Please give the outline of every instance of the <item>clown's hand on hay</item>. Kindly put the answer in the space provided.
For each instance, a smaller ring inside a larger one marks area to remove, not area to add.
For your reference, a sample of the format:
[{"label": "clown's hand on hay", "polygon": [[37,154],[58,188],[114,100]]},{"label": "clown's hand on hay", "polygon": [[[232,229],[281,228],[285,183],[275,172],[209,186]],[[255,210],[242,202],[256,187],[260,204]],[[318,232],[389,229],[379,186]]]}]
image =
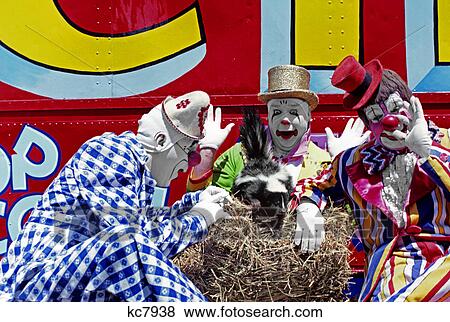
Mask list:
[{"label": "clown's hand on hay", "polygon": [[210,225],[228,215],[221,206],[228,195],[223,189],[212,187],[205,190],[186,194],[171,207],[163,207],[167,188],[172,180],[191,163],[199,159],[195,151],[202,134],[204,119],[210,100],[206,93],[197,91],[174,98],[169,97],[140,119],[137,135],[129,131],[121,134],[106,133],[88,140],[67,163],[45,192],[37,204],[19,237],[11,244],[7,255],[2,261],[0,276],[0,301],[202,301],[206,299],[193,283],[174,265],[170,259],[191,245],[203,240],[206,236]]},{"label": "clown's hand on hay", "polygon": [[430,128],[425,119],[420,101],[416,98],[401,77],[392,70],[384,69],[379,60],[373,60],[363,66],[350,55],[340,63],[332,76],[332,84],[346,91],[343,106],[357,111],[360,117],[373,134],[373,139],[369,142],[347,150],[336,156],[331,165],[316,178],[300,181],[293,194],[305,213],[305,218],[316,218],[325,207],[329,199],[337,203],[346,199],[352,207],[353,213],[366,254],[367,266],[363,288],[359,299],[365,301],[442,301],[450,299],[450,256],[449,252],[450,234],[450,214],[444,210],[449,208],[450,189],[450,151],[440,144],[431,140],[435,138],[435,129]]}]

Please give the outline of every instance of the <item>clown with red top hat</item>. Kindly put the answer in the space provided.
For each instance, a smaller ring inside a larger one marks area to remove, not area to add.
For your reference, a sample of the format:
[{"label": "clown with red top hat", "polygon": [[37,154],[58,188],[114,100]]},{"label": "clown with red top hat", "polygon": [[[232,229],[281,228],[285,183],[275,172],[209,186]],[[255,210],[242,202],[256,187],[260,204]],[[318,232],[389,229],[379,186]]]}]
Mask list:
[{"label": "clown with red top hat", "polygon": [[[413,96],[407,85],[397,73],[383,67],[379,60],[373,60],[362,66],[353,56],[344,59],[335,70],[331,80],[333,85],[345,91],[343,102],[344,108],[355,110],[372,134],[372,140],[341,153],[333,160],[332,164],[317,177],[299,181],[293,195],[304,211],[297,218],[298,222],[320,216],[329,198],[337,202],[348,201],[352,207],[358,233],[363,243],[367,262],[364,284],[360,297],[361,301],[450,301],[450,295],[450,192],[450,151],[432,139],[419,99]],[[322,226],[310,229],[324,230]]]}]

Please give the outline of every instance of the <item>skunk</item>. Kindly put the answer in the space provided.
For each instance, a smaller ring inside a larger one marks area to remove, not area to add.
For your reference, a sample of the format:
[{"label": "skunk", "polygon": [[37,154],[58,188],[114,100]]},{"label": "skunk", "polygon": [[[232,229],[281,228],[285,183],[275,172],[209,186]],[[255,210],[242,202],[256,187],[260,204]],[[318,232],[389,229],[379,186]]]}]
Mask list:
[{"label": "skunk", "polygon": [[246,159],[246,163],[243,169],[236,179],[232,191],[233,195],[245,203],[254,206],[253,217],[259,221],[264,221],[264,217],[278,217],[277,221],[272,223],[275,229],[280,229],[283,220],[280,220],[280,216],[284,217],[290,194],[293,189],[293,181],[291,176],[284,165],[280,164],[272,159],[272,151],[270,142],[264,125],[260,117],[252,109],[245,109],[244,114],[243,123],[240,128],[240,140],[242,145],[242,149]]}]

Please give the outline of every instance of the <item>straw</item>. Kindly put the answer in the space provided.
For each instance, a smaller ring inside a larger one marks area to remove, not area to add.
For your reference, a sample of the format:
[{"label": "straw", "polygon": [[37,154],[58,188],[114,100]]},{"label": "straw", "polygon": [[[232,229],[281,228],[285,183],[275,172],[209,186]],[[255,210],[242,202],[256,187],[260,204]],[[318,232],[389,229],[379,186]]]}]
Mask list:
[{"label": "straw", "polygon": [[[346,301],[344,294],[351,276],[351,269],[347,260],[349,253],[347,246],[350,237],[354,229],[354,225],[347,211],[342,208],[331,207],[324,211],[326,235],[321,247],[313,253],[302,253],[293,241],[295,226],[295,215],[291,214],[283,216],[278,212],[262,221],[262,216],[255,215],[255,211],[235,200],[226,207],[232,217],[216,224],[211,228],[207,237],[204,241],[185,250],[174,261],[210,301]],[[270,224],[280,220],[284,220],[280,229],[271,229]]]}]

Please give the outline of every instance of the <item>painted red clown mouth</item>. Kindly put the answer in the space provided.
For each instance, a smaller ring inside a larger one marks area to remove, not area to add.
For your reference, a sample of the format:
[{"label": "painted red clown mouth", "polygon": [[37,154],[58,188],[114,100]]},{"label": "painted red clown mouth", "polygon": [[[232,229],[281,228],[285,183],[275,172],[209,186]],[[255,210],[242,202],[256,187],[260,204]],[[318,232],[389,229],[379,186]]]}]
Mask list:
[{"label": "painted red clown mouth", "polygon": [[392,141],[396,141],[399,140],[395,137],[384,133],[383,132],[380,136],[384,138],[386,138]]},{"label": "painted red clown mouth", "polygon": [[289,131],[282,131],[278,130],[276,131],[276,135],[283,138],[284,140],[288,140],[293,137],[298,135],[298,131],[296,128],[295,130]]},{"label": "painted red clown mouth", "polygon": [[[395,137],[386,133],[387,132],[382,132],[380,136],[381,137],[387,138],[388,139],[392,141],[398,141],[398,138]],[[407,126],[405,125],[403,125],[402,129],[400,131],[406,134],[407,132]],[[388,133],[393,133],[391,132],[390,132]]]}]

